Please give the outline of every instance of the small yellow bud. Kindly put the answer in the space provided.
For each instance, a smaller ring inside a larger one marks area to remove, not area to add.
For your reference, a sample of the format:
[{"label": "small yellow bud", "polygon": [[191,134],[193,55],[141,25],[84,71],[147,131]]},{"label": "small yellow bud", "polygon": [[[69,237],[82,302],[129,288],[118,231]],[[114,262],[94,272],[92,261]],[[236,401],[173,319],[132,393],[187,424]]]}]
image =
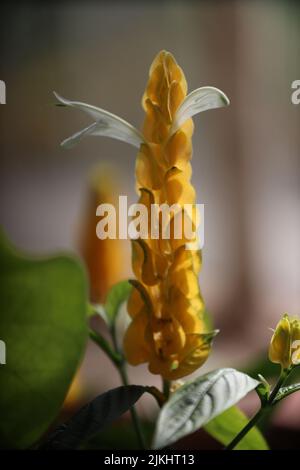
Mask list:
[{"label": "small yellow bud", "polygon": [[299,349],[300,345],[300,319],[295,317],[291,317],[285,313],[277,325],[271,340],[269,350],[269,358],[271,362],[280,364],[285,370],[291,366],[299,363],[300,353]]}]

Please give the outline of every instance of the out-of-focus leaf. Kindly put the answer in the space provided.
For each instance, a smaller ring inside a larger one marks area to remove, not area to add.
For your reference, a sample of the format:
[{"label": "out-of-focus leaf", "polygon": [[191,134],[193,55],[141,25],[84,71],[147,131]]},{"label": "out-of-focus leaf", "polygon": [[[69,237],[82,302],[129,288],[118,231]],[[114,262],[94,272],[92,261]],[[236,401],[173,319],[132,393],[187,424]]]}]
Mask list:
[{"label": "out-of-focus leaf", "polygon": [[101,304],[91,304],[90,307],[90,317],[95,315],[99,315],[105,322],[105,323],[109,324],[109,320],[107,314],[103,305]]},{"label": "out-of-focus leaf", "polygon": [[117,315],[121,305],[126,301],[129,295],[132,288],[131,284],[127,281],[121,281],[113,286],[108,293],[104,307],[106,313],[109,321],[112,325],[114,322]]},{"label": "out-of-focus leaf", "polygon": [[[204,426],[204,429],[217,440],[226,446],[230,443],[239,432],[247,425],[249,420],[239,408],[235,406],[233,406],[216,417]],[[235,448],[235,450],[268,450],[268,446],[261,432],[254,426],[239,443]]]},{"label": "out-of-focus leaf", "polygon": [[100,304],[92,304],[90,307],[90,311],[89,316],[95,315],[99,315],[105,322],[109,327],[115,326],[114,325],[121,306],[127,300],[129,295],[132,288],[131,284],[127,281],[121,281],[113,286],[110,290],[107,295],[106,300],[104,305]]},{"label": "out-of-focus leaf", "polygon": [[89,318],[97,314],[96,308],[97,307],[89,303],[87,305],[87,318]]},{"label": "out-of-focus leaf", "polygon": [[75,258],[67,256],[58,256],[44,259],[40,258],[32,259],[16,251],[0,233],[0,337],[5,342],[7,351],[7,364],[0,367],[0,448],[26,448],[35,443],[46,430],[57,414],[63,402],[83,352],[87,336],[86,316],[87,296],[86,278],[82,267]]},{"label": "out-of-focus leaf", "polygon": [[68,422],[57,429],[44,446],[44,448],[51,449],[77,449],[86,441],[98,433],[104,428],[120,417],[123,413],[130,409],[141,396],[141,395],[147,391],[147,387],[133,385],[122,386],[109,391],[99,396],[85,406],[73,417]]},{"label": "out-of-focus leaf", "polygon": [[268,358],[268,352],[267,350],[259,354],[256,359],[252,360],[248,365],[243,365],[239,367],[243,372],[255,378],[260,374],[267,378],[277,377],[280,373],[280,367],[276,364],[272,363]]},{"label": "out-of-focus leaf", "polygon": [[179,439],[197,430],[206,424],[218,415],[235,404],[249,392],[258,386],[258,382],[247,375],[240,372],[234,369],[225,368],[216,370],[205,375],[188,382],[173,393],[168,401],[162,408],[158,418],[153,446],[155,448],[162,448],[175,442]]}]

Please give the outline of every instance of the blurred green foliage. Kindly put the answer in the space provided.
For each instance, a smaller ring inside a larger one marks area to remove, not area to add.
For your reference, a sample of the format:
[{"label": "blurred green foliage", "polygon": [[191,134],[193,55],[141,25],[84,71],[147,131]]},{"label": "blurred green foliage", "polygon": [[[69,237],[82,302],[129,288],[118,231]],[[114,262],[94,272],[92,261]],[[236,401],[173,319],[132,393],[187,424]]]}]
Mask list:
[{"label": "blurred green foliage", "polygon": [[0,367],[0,448],[26,448],[34,444],[47,429],[58,413],[82,356],[87,338],[86,312],[87,308],[87,285],[84,270],[77,260],[65,255],[46,258],[30,258],[16,251],[0,232],[0,337],[6,343],[7,363]]}]

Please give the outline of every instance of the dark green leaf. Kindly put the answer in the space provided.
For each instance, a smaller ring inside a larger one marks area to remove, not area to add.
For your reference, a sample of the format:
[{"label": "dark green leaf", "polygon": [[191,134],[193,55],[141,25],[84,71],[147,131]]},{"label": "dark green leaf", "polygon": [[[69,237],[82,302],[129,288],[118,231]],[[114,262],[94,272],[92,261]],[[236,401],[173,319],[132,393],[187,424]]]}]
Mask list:
[{"label": "dark green leaf", "polygon": [[[230,443],[237,434],[247,425],[249,420],[240,409],[235,406],[233,406],[216,417],[203,427],[204,429],[217,440],[226,446]],[[255,427],[253,427],[234,449],[237,450],[268,450],[268,446],[261,432]]]},{"label": "dark green leaf", "polygon": [[[90,450],[108,449],[115,450],[115,449],[122,450],[135,450],[139,449],[135,430],[130,419],[124,420],[122,419],[94,436],[83,444],[82,448]],[[146,442],[150,442],[154,429],[154,423],[147,421],[142,421],[141,424],[146,441]]]},{"label": "dark green leaf", "polygon": [[87,290],[85,274],[80,264],[74,259],[68,256],[60,256],[44,259],[38,258],[32,259],[19,253],[0,234],[0,337],[5,342],[7,351],[7,364],[0,367],[0,448],[25,448],[33,444],[46,430],[57,414],[62,404],[82,355],[87,337],[86,315],[87,297]]},{"label": "dark green leaf", "polygon": [[116,388],[105,393],[99,396],[85,406],[67,423],[59,427],[44,446],[44,448],[51,449],[77,449],[87,440],[91,438],[121,416],[125,412],[130,409],[147,389],[143,386],[131,385]]},{"label": "dark green leaf", "polygon": [[196,378],[192,381],[188,382],[172,394],[170,398],[162,408],[157,423],[154,441],[154,448],[162,448],[195,431],[202,427],[212,419],[236,403],[259,384],[258,382],[247,375],[233,369],[226,368],[217,370]]}]

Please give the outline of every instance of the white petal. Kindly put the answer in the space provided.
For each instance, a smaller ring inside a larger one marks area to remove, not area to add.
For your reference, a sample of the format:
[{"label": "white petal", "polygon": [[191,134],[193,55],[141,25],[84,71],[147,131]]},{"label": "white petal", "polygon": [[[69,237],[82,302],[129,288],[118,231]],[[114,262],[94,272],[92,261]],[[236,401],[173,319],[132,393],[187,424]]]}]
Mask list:
[{"label": "white petal", "polygon": [[88,135],[95,136],[105,136],[126,142],[138,148],[144,141],[142,134],[133,126],[119,117],[109,112],[97,107],[77,101],[70,101],[60,96],[54,92],[54,94],[60,103],[66,106],[77,108],[85,112],[96,120],[93,124],[75,134],[69,138],[63,141],[61,145],[65,147],[70,147],[78,143],[83,137]]},{"label": "white petal", "polygon": [[76,145],[84,136],[91,135],[96,135],[92,132],[94,132],[95,128],[97,125],[97,123],[92,123],[91,125],[78,132],[74,134],[70,137],[64,140],[60,145],[66,148],[70,148]]},{"label": "white petal", "polygon": [[182,103],[179,107],[176,113],[174,121],[172,126],[171,133],[176,132],[181,125],[188,119],[196,114],[207,110],[221,107],[229,105],[230,102],[227,96],[220,90],[214,87],[206,86],[208,87],[202,87],[195,90],[188,94]]}]

